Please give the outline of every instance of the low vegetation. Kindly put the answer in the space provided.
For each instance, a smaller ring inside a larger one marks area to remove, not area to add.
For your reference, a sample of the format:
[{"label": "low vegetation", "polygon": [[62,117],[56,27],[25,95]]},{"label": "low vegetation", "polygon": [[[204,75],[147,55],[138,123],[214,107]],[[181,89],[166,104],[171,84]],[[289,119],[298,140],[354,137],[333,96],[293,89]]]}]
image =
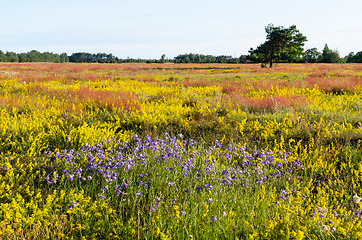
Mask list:
[{"label": "low vegetation", "polygon": [[260,239],[357,239],[362,237],[361,215],[362,129],[362,66],[358,64],[277,64],[273,69],[247,64],[102,64],[2,63],[0,70],[0,238],[5,239]]}]

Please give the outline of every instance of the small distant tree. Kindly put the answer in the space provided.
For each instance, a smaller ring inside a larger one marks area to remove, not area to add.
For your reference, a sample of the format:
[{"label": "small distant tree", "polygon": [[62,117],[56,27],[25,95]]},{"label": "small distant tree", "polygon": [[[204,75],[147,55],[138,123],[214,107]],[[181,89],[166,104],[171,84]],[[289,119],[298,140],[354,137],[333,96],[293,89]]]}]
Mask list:
[{"label": "small distant tree", "polygon": [[10,62],[19,62],[19,60],[18,55],[14,52],[8,52],[6,53],[7,61]]},{"label": "small distant tree", "polygon": [[247,57],[247,55],[241,55],[239,58],[239,62],[244,64],[248,62]]},{"label": "small distant tree", "polygon": [[322,52],[322,54],[320,58],[320,62],[325,63],[337,63],[341,61],[341,59],[338,51],[337,50],[333,50],[329,49],[328,45],[326,43],[325,46]]},{"label": "small distant tree", "polygon": [[303,54],[303,50],[304,42],[307,41],[307,38],[297,30],[295,24],[288,28],[285,28],[281,26],[274,26],[273,24],[269,24],[265,29],[267,34],[266,41],[255,49],[251,48],[249,52],[250,53],[249,58],[250,60],[265,63],[269,63],[269,66],[272,67],[274,62],[281,60],[293,61],[301,58]]},{"label": "small distant tree", "polygon": [[61,54],[60,55],[60,61],[61,63],[68,62],[69,62],[69,58],[67,54],[68,53],[63,53]]},{"label": "small distant tree", "polygon": [[354,57],[354,62],[357,63],[362,63],[362,51],[359,51],[359,53],[358,51]]},{"label": "small distant tree", "polygon": [[166,56],[164,53],[161,57],[160,61],[161,63],[165,63],[165,60]]},{"label": "small distant tree", "polygon": [[43,60],[42,54],[38,51],[37,50],[33,50],[27,53],[28,59],[28,61],[33,62],[42,62]]},{"label": "small distant tree", "polygon": [[7,62],[7,58],[4,52],[0,50],[0,62]]},{"label": "small distant tree", "polygon": [[27,53],[20,53],[19,55],[18,53],[19,62],[29,62],[28,56]]},{"label": "small distant tree", "polygon": [[304,61],[308,63],[316,63],[320,57],[321,55],[321,53],[317,51],[317,48],[310,48],[312,49],[307,49],[304,53]]}]

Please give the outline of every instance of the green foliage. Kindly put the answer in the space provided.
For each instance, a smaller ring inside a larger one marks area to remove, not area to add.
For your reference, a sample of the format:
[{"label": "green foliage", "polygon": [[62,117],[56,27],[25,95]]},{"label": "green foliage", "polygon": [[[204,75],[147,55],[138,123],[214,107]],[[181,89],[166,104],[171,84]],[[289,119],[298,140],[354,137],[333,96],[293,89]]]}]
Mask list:
[{"label": "green foliage", "polygon": [[19,59],[16,53],[14,52],[8,52],[6,53],[7,61],[10,62],[18,62],[19,60]]},{"label": "green foliage", "polygon": [[304,53],[304,61],[308,63],[316,63],[320,57],[322,53],[318,52],[317,48],[310,48],[312,49],[307,49]]},{"label": "green foliage", "polygon": [[55,53],[48,52],[40,53],[40,52],[36,50],[32,50],[27,53],[23,53],[7,52],[5,55],[1,50],[0,53],[0,62],[56,62],[54,63],[63,62],[69,62],[69,59],[66,53],[64,53],[60,55]]},{"label": "green foliage", "polygon": [[165,63],[165,59],[166,55],[164,53],[161,57],[160,61],[161,63]]},{"label": "green foliage", "polygon": [[326,63],[337,63],[341,61],[340,55],[339,54],[337,50],[333,50],[329,49],[328,45],[326,43],[325,46],[320,57],[320,58],[319,62]]},{"label": "green foliage", "polygon": [[60,61],[61,63],[65,62],[69,62],[69,58],[67,54],[66,53],[62,53],[61,55],[60,53]]},{"label": "green foliage", "polygon": [[71,62],[75,62],[80,63],[80,62],[97,63],[116,63],[116,58],[111,54],[102,53],[94,54],[83,52],[77,52],[79,53],[74,53],[69,57],[69,61]]},{"label": "green foliage", "polygon": [[234,58],[231,56],[222,55],[218,56],[208,55],[198,54],[191,53],[187,54],[181,54],[174,58],[174,62],[177,63],[237,63],[239,62],[239,58]]},{"label": "green foliage", "polygon": [[281,61],[285,62],[293,62],[301,58],[303,51],[304,42],[307,41],[307,38],[297,30],[295,24],[288,28],[285,28],[281,26],[274,26],[273,24],[269,24],[265,29],[267,34],[266,41],[255,49],[251,48],[249,52],[250,54],[248,58],[255,62],[268,62],[270,67],[272,68],[273,62],[277,62]]},{"label": "green foliage", "polygon": [[6,62],[7,60],[7,58],[3,51],[0,50],[0,62]]},{"label": "green foliage", "polygon": [[358,51],[360,52],[357,52],[357,54],[354,54],[354,52],[352,52],[347,56],[346,57],[346,62],[349,63],[362,63],[362,51]]}]

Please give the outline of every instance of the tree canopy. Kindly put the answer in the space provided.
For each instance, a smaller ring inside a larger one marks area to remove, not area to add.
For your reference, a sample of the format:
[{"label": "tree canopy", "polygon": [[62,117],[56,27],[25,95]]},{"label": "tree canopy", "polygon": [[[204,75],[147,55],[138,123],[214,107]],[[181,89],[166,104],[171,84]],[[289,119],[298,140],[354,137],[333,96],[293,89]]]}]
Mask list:
[{"label": "tree canopy", "polygon": [[310,48],[312,49],[307,49],[304,53],[304,61],[308,63],[314,63],[318,62],[318,59],[319,61],[321,55],[318,51],[317,48]]},{"label": "tree canopy", "polygon": [[355,55],[354,52],[351,52],[346,58],[346,62],[349,63],[362,63],[362,51],[358,51],[360,52],[357,52]]},{"label": "tree canopy", "polygon": [[303,54],[304,48],[303,50],[304,42],[308,40],[303,34],[299,32],[295,25],[290,26],[289,28],[285,28],[281,26],[275,26],[272,24],[270,24],[264,28],[267,34],[265,43],[259,45],[256,49],[251,48],[249,52],[250,53],[249,57],[252,61],[256,61],[268,63],[271,68],[274,62],[284,61],[288,62],[292,62],[296,60],[301,59]]},{"label": "tree canopy", "polygon": [[325,46],[320,57],[320,58],[319,62],[324,63],[338,63],[340,60],[341,59],[337,50],[331,50],[326,43]]}]

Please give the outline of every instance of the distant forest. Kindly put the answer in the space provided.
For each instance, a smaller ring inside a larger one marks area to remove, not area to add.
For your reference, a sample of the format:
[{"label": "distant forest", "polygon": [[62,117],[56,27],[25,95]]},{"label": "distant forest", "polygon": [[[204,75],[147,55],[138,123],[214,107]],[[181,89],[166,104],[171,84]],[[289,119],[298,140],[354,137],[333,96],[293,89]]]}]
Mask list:
[{"label": "distant forest", "polygon": [[[83,63],[128,63],[126,62],[161,63],[169,62],[176,63],[260,63],[248,55],[243,55],[239,57],[235,57],[223,55],[218,56],[198,54],[191,53],[178,55],[172,59],[167,59],[165,55],[163,55],[158,59],[150,59],[118,58],[111,54],[101,53],[96,54],[83,52],[74,53],[69,56],[65,53],[60,54],[48,52],[44,52],[42,53],[36,50],[33,50],[26,53],[4,52],[0,50],[0,62],[47,62],[62,63],[66,62]],[[293,60],[293,62],[300,63],[362,63],[362,51],[357,52],[356,54],[352,52],[345,57],[341,57],[337,50],[331,50],[326,44],[322,52],[318,52],[316,48],[307,49],[299,59]],[[291,62],[290,60],[282,58],[278,60],[281,63]]]}]

